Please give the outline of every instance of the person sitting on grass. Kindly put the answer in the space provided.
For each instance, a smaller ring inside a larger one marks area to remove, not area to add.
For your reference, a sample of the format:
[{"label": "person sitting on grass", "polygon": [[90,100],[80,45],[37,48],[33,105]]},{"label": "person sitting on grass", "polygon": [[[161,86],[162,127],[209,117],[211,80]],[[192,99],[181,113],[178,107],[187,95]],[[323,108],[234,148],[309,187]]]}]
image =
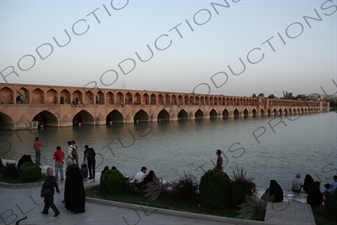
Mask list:
[{"label": "person sitting on grass", "polygon": [[159,180],[158,179],[155,174],[154,171],[151,170],[148,175],[147,173],[146,175],[147,169],[144,165],[141,169],[141,171],[137,172],[137,173],[133,178],[131,182],[133,182],[136,187],[140,189],[144,189],[145,188],[147,183],[152,182],[155,180]]}]

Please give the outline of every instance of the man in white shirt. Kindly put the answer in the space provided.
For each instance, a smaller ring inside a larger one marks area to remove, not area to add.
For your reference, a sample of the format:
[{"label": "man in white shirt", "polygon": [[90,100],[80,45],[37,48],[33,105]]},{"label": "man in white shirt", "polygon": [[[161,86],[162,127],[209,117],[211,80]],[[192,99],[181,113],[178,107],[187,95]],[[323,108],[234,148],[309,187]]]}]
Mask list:
[{"label": "man in white shirt", "polygon": [[303,182],[300,179],[301,175],[299,174],[297,174],[295,178],[292,181],[292,186],[291,188],[293,192],[300,193],[303,186]]},{"label": "man in white shirt", "polygon": [[147,168],[143,166],[141,169],[141,171],[137,172],[137,174],[133,177],[132,181],[133,181],[136,187],[142,188],[143,184],[144,184],[144,180],[147,175],[146,172],[147,172]]}]

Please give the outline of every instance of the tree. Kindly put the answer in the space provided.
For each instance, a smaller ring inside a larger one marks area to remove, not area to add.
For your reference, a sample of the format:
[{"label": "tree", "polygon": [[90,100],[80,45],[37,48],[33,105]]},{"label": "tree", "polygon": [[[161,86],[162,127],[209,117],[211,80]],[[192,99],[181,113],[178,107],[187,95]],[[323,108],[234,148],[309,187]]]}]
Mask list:
[{"label": "tree", "polygon": [[292,92],[288,92],[286,91],[284,92],[283,90],[284,99],[297,99],[294,97]]},{"label": "tree", "polygon": [[253,93],[252,97],[256,97],[256,95],[257,94]]},{"label": "tree", "polygon": [[273,99],[277,98],[273,95],[275,94],[270,94],[269,93],[268,98]]},{"label": "tree", "polygon": [[257,96],[261,97],[264,97],[264,93],[261,93]]}]

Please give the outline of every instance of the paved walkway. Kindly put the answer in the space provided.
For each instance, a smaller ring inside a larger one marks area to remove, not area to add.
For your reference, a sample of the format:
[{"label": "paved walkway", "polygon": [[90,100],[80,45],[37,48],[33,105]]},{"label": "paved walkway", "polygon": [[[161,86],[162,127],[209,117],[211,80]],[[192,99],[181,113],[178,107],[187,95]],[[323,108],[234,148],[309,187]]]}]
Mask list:
[{"label": "paved walkway", "polygon": [[[310,206],[304,202],[305,195],[291,196],[290,192],[287,201],[280,203],[268,203],[265,222],[244,220],[233,218],[229,218],[190,213],[161,209],[123,203],[101,200],[90,198],[86,198],[86,212],[79,214],[72,213],[66,210],[62,202],[63,198],[62,190],[60,195],[56,194],[54,201],[61,213],[57,218],[53,217],[53,212],[50,208],[49,215],[40,214],[43,208],[43,199],[39,196],[40,192],[40,187],[23,188],[16,188],[0,187],[0,224],[14,224],[19,219],[27,216],[27,219],[19,223],[22,224],[46,224],[51,225],[56,224],[79,225],[101,224],[126,225],[147,225],[151,224],[162,225],[200,225],[204,224],[211,225],[231,225],[235,224],[252,225],[258,225],[262,224],[267,225],[275,224],[290,225],[313,225],[315,224]],[[99,174],[96,174],[96,181],[84,181],[85,187],[99,184]],[[59,183],[60,190],[64,189],[64,183]],[[48,166],[42,166],[44,172]]]}]

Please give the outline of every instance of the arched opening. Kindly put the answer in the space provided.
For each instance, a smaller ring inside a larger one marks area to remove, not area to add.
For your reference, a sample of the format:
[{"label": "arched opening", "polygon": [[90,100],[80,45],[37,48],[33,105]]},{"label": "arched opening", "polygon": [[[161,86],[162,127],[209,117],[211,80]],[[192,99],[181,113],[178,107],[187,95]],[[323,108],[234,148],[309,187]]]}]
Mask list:
[{"label": "arched opening", "polygon": [[204,112],[203,114],[202,110],[198,109],[195,114],[195,119],[198,120],[203,120],[204,116]]},{"label": "arched opening", "polygon": [[11,89],[7,87],[4,87],[0,89],[0,104],[13,104],[14,102],[13,97],[13,93],[14,93]]},{"label": "arched opening", "polygon": [[229,111],[226,109],[225,109],[222,114],[223,116],[223,118],[229,118]]},{"label": "arched opening", "polygon": [[147,122],[149,122],[149,117],[147,113],[143,110],[141,110],[137,112],[134,117],[134,123]]},{"label": "arched opening", "polygon": [[102,91],[98,91],[95,98],[95,103],[101,105],[105,104],[105,102],[104,95]]},{"label": "arched opening", "polygon": [[110,91],[109,91],[106,96],[106,100],[107,104],[112,105],[115,103],[114,96],[114,94]]},{"label": "arched opening", "polygon": [[[252,116],[255,117],[256,117],[257,113],[256,109],[253,109],[252,112]],[[262,109],[262,111],[263,111],[263,110]]]},{"label": "arched opening", "polygon": [[[92,91],[86,91],[84,97],[84,104],[91,105],[93,105],[95,101],[94,99],[94,95]],[[96,100],[98,100],[97,98]]]},{"label": "arched opening", "polygon": [[[81,92],[78,90],[77,90],[73,92],[72,99],[72,104],[76,106],[79,105],[77,106],[82,106],[83,102],[83,97],[82,92]],[[69,100],[70,102],[70,99]]]},{"label": "arched opening", "polygon": [[136,105],[140,105],[141,103],[141,97],[139,93],[136,93],[134,96],[134,104]]},{"label": "arched opening", "polygon": [[143,93],[142,99],[142,103],[143,105],[147,105],[150,104],[149,95],[145,93],[144,95]]},{"label": "arched opening", "polygon": [[117,110],[114,110],[108,114],[106,118],[106,124],[119,123],[124,123],[124,118],[122,114]]},{"label": "arched opening", "polygon": [[70,104],[70,92],[67,90],[65,89],[61,91],[60,96],[60,104]]},{"label": "arched opening", "polygon": [[6,114],[1,112],[0,113],[0,128],[3,129],[10,129],[14,127],[14,122],[12,118]]},{"label": "arched opening", "polygon": [[39,88],[37,88],[33,90],[32,95],[32,104],[43,104],[44,102],[44,92]]},{"label": "arched opening", "polygon": [[260,111],[260,115],[263,116],[264,116],[265,112],[262,108]]},{"label": "arched opening", "polygon": [[116,95],[116,104],[118,105],[122,105],[122,106],[126,104],[126,102],[124,102],[124,95],[120,92],[119,91]]},{"label": "arched opening", "polygon": [[125,96],[125,105],[132,105],[133,103],[132,95],[129,91]]},{"label": "arched opening", "polygon": [[32,121],[38,121],[38,125],[41,126],[41,125],[46,126],[52,126],[57,127],[58,125],[58,120],[57,116],[50,112],[50,111],[45,110],[39,113],[34,117]]},{"label": "arched opening", "polygon": [[161,113],[159,113],[157,118],[158,122],[164,121],[168,121],[170,120],[170,116],[168,112],[164,109],[159,112]]},{"label": "arched opening", "polygon": [[239,109],[235,109],[233,113],[234,117],[235,118],[239,118],[240,114],[238,110]]},{"label": "arched opening", "polygon": [[23,88],[22,88],[18,90],[17,89],[16,98],[16,103],[19,104],[30,104],[29,97],[29,93],[27,89]]},{"label": "arched opening", "polygon": [[47,91],[46,96],[46,101],[44,101],[48,104],[56,104],[58,103],[58,99],[56,90],[52,89],[51,89]]},{"label": "arched opening", "polygon": [[74,116],[73,121],[73,125],[81,125],[85,124],[94,125],[94,117],[88,112],[84,110],[81,111]]},{"label": "arched opening", "polygon": [[158,96],[158,103],[159,105],[163,105],[164,103],[164,99],[162,95],[160,93]]},{"label": "arched opening", "polygon": [[217,119],[217,114],[216,110],[212,109],[210,112],[210,119],[214,120]]},{"label": "arched opening", "polygon": [[157,103],[156,99],[156,95],[155,94],[151,94],[151,103],[149,104],[154,105],[158,104]]},{"label": "arched opening", "polygon": [[244,117],[248,117],[249,114],[247,109],[246,109],[243,111]]},{"label": "arched opening", "polygon": [[181,120],[188,120],[188,114],[185,110],[181,110],[178,114],[178,118],[179,122]]}]

